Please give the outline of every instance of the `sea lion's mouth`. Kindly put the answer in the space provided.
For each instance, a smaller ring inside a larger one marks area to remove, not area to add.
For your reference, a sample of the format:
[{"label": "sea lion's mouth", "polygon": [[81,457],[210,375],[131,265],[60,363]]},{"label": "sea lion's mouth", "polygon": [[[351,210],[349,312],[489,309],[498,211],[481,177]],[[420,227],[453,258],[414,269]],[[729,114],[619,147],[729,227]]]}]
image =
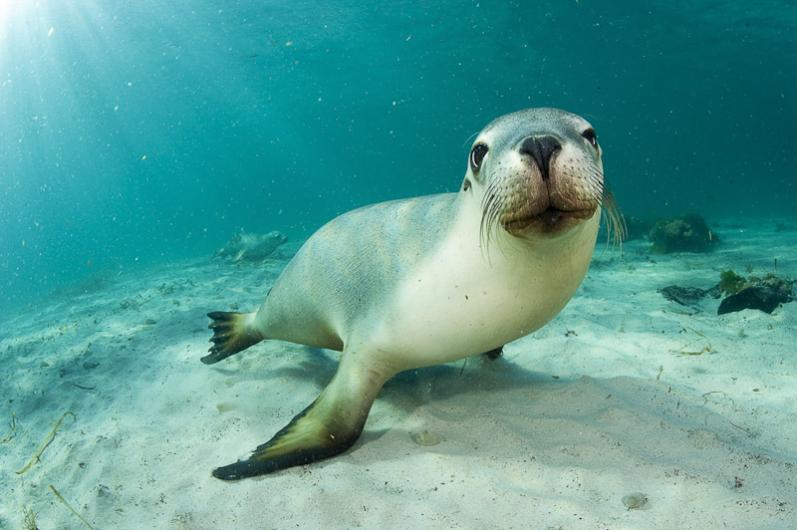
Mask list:
[{"label": "sea lion's mouth", "polygon": [[594,213],[596,209],[586,209],[564,210],[553,207],[548,207],[542,212],[509,220],[503,223],[503,228],[510,233],[515,234],[526,231],[532,227],[544,232],[553,232],[570,227],[585,219],[589,219]]}]

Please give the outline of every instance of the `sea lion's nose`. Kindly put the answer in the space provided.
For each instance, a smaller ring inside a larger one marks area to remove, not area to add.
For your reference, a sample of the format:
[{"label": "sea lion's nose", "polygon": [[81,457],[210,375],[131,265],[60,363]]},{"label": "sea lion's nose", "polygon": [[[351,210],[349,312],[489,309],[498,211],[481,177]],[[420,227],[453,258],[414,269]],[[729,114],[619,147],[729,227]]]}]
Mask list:
[{"label": "sea lion's nose", "polygon": [[527,154],[531,156],[541,170],[543,181],[548,179],[549,162],[552,155],[562,147],[560,142],[555,136],[542,135],[544,136],[533,136],[525,138],[521,143],[519,151],[523,154]]}]

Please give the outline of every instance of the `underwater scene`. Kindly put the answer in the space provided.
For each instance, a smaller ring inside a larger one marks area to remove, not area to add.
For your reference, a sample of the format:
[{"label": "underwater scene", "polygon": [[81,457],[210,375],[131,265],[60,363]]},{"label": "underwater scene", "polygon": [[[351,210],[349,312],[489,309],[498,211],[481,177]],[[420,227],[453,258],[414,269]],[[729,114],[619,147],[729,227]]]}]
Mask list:
[{"label": "underwater scene", "polygon": [[797,523],[797,4],[788,0],[740,1],[589,0],[323,1],[315,0],[0,0],[0,529],[440,528],[505,529],[794,529]]}]

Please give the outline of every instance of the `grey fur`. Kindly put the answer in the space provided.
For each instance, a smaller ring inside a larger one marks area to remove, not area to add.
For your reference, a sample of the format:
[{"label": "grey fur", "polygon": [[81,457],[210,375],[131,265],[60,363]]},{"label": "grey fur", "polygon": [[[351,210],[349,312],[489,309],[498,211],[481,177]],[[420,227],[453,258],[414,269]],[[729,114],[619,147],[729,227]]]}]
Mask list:
[{"label": "grey fur", "polygon": [[[345,315],[342,329],[352,329],[355,320],[368,314],[375,304],[386,303],[397,285],[412,267],[419,263],[445,236],[455,212],[455,192],[380,203],[353,210],[332,220],[309,239],[285,269],[273,287],[263,308],[266,324],[262,331],[267,338],[281,339],[341,350],[346,338],[338,335],[328,318],[330,314]],[[302,314],[301,332],[292,325],[284,325]],[[287,328],[291,331],[286,336],[280,331]],[[318,293],[324,293],[324,298],[319,300]],[[297,337],[296,333],[305,333],[304,337]]]}]

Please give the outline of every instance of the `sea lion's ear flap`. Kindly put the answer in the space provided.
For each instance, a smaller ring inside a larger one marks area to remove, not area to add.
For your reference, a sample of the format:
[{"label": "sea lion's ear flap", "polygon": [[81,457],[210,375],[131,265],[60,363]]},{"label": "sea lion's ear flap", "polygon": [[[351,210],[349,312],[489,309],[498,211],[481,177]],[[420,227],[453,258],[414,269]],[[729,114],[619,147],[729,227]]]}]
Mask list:
[{"label": "sea lion's ear flap", "polygon": [[346,362],[352,355],[344,353],[338,371],[331,382],[315,401],[268,441],[257,448],[248,459],[215,469],[212,476],[225,480],[234,480],[271,473],[294,466],[304,465],[340,454],[350,448],[360,436],[372,404],[387,377],[375,376],[373,371],[366,372],[355,362]]}]

